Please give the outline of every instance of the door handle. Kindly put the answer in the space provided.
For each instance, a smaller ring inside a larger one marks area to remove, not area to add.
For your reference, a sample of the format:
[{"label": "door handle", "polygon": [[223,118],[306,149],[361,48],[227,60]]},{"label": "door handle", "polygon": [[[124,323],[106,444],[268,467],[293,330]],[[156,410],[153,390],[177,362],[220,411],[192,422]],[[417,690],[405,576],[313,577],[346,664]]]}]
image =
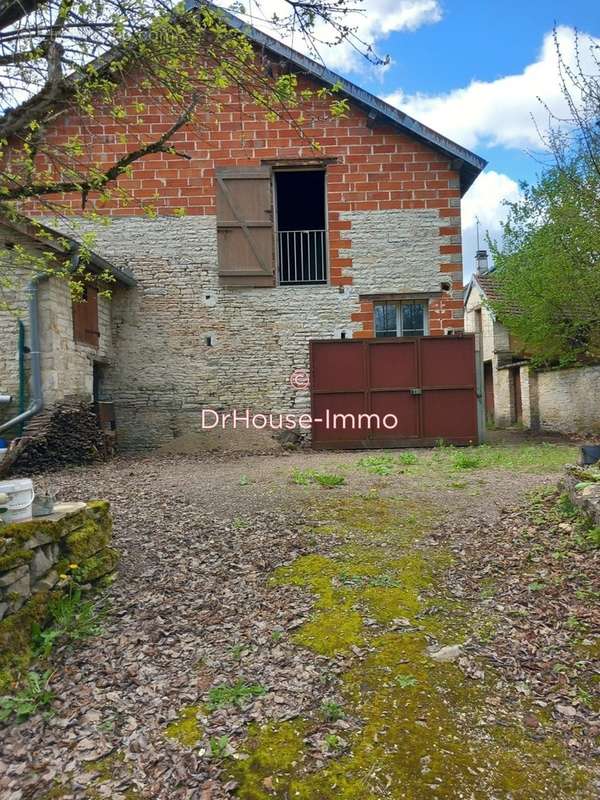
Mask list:
[{"label": "door handle", "polygon": [[410,388],[410,394],[413,396],[418,396],[422,395],[422,389],[420,388]]}]

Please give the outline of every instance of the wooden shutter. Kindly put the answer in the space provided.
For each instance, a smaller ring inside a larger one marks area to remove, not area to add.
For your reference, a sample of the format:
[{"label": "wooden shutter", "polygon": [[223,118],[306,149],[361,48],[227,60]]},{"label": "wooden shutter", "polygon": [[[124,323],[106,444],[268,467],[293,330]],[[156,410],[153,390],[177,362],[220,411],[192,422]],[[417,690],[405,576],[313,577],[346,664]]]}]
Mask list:
[{"label": "wooden shutter", "polygon": [[73,322],[74,340],[80,343],[87,344],[93,347],[97,348],[100,334],[98,323],[98,290],[94,287],[90,286],[86,286],[84,290],[84,298],[79,302],[73,302]]},{"label": "wooden shutter", "polygon": [[273,205],[270,167],[259,168],[221,169],[216,170],[216,195],[219,274],[221,284],[229,286],[273,286],[275,282],[275,265],[273,223]]}]

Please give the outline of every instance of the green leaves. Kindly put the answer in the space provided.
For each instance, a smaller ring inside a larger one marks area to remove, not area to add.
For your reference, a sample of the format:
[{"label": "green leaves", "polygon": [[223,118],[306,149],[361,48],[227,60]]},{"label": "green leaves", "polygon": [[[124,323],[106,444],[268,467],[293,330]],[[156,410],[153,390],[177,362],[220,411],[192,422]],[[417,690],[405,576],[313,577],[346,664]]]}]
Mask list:
[{"label": "green leaves", "polygon": [[578,154],[574,154],[570,163],[547,170],[534,186],[522,185],[523,199],[509,205],[507,218],[503,225],[503,239],[501,243],[491,243],[496,269],[494,273],[500,299],[489,302],[499,319],[520,342],[523,350],[539,365],[554,365],[563,366],[600,357],[600,204],[600,175]]},{"label": "green leaves", "polygon": [[53,673],[47,671],[42,674],[32,671],[27,674],[21,689],[15,695],[0,697],[0,722],[5,722],[14,715],[16,722],[21,722],[27,719],[39,710],[48,707],[54,698],[54,694],[49,685]]},{"label": "green leaves", "polygon": [[234,705],[240,707],[253,698],[262,696],[267,692],[266,688],[259,684],[248,684],[240,681],[232,685],[221,685],[210,690],[208,694],[208,707],[211,710]]}]

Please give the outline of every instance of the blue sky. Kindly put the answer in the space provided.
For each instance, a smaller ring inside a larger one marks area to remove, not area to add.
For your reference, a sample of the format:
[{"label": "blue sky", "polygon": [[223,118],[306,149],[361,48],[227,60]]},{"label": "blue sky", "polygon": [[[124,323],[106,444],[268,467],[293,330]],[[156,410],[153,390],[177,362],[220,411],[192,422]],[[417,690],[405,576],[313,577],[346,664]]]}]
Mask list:
[{"label": "blue sky", "polygon": [[[500,220],[505,214],[503,199],[513,200],[519,197],[519,181],[533,180],[547,159],[531,114],[542,129],[547,126],[547,115],[537,98],[541,97],[558,115],[566,110],[558,83],[557,60],[551,31],[556,24],[563,57],[572,64],[575,54],[575,28],[580,32],[584,62],[589,51],[590,37],[600,37],[600,7],[597,0],[502,0],[363,0],[361,13],[348,19],[364,40],[372,42],[378,54],[391,56],[391,63],[383,69],[373,68],[348,45],[320,48],[320,55],[327,66],[407,112],[424,123],[487,159],[490,163],[463,200],[463,235],[465,278],[471,273],[475,247],[475,216],[480,218],[482,232],[498,237]],[[290,10],[284,0],[248,0],[243,4],[252,15],[252,22],[277,37],[277,30],[259,21]],[[285,42],[300,50],[306,50],[300,38]],[[218,0],[222,6],[231,6],[231,2]]]}]

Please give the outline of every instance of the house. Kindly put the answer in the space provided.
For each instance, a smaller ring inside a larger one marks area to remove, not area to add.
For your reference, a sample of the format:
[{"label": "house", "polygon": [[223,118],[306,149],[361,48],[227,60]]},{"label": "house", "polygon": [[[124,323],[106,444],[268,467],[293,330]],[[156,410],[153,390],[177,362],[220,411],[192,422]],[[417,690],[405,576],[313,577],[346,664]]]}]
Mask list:
[{"label": "house", "polygon": [[528,369],[522,375],[520,367],[527,363],[519,346],[504,325],[499,321],[488,303],[498,299],[498,289],[493,270],[489,268],[487,251],[479,250],[476,254],[475,271],[465,291],[465,331],[479,334],[482,360],[486,419],[488,423],[500,427],[515,425],[530,427],[531,422],[528,411],[529,407],[528,396],[523,400],[523,394],[528,392]]},{"label": "house", "polygon": [[481,250],[476,253],[476,268],[465,290],[465,331],[478,334],[482,362],[486,418],[489,425],[501,428],[516,426],[529,430],[573,434],[588,434],[596,436],[600,433],[600,404],[598,400],[598,387],[600,383],[600,365],[582,365],[564,369],[554,368],[534,368],[521,346],[497,317],[488,303],[498,299],[498,285],[493,269],[489,268],[487,251]]},{"label": "house", "polygon": [[[4,288],[0,313],[0,393],[5,401],[0,406],[0,436],[13,434],[45,406],[50,408],[66,401],[93,400],[100,373],[113,363],[114,353],[112,340],[111,297],[100,291],[95,280],[84,286],[82,298],[74,303],[67,280],[58,276],[66,262],[76,270],[80,256],[80,243],[38,222],[34,225],[26,218],[0,217],[0,252],[10,263],[10,284]],[[85,256],[85,269],[93,276],[105,278],[104,285],[109,286],[113,297],[135,285],[135,279],[128,273],[115,267],[92,251]],[[47,274],[41,271],[42,264],[48,267]]]},{"label": "house", "polygon": [[[309,341],[313,339],[455,334],[463,330],[463,281],[461,243],[461,199],[486,164],[483,159],[303,55],[226,13],[228,24],[243,29],[265,61],[298,74],[301,87],[338,86],[351,107],[344,118],[324,118],[318,98],[305,99],[298,112],[313,120],[310,134],[321,142],[317,153],[287,120],[270,121],[265,111],[245,100],[242,115],[238,91],[222,90],[221,111],[212,116],[204,130],[181,129],[173,141],[189,158],[159,152],[134,163],[126,183],[136,203],[125,207],[116,198],[100,203],[90,196],[89,207],[110,218],[110,225],[95,227],[94,250],[125,274],[135,276],[135,285],[115,288],[110,304],[110,358],[101,351],[109,339],[101,334],[97,344],[96,396],[113,400],[121,445],[134,450],[162,444],[200,429],[202,409],[251,409],[270,412],[307,411],[310,391],[289,381],[294,371],[309,369]],[[98,160],[124,151],[119,132],[137,123],[133,114],[117,121],[101,108],[96,119],[98,135],[72,115],[56,117],[52,137],[79,136],[89,157]],[[156,134],[172,121],[167,110],[135,80],[130,80],[113,101],[126,109],[141,99],[157,121],[151,132]],[[74,216],[80,215],[81,197],[62,197]],[[143,204],[151,196],[157,214],[151,218],[144,213]],[[91,397],[93,387],[89,376],[77,389]],[[58,389],[45,402],[60,400]],[[86,231],[92,223],[81,218],[80,225]]]}]

